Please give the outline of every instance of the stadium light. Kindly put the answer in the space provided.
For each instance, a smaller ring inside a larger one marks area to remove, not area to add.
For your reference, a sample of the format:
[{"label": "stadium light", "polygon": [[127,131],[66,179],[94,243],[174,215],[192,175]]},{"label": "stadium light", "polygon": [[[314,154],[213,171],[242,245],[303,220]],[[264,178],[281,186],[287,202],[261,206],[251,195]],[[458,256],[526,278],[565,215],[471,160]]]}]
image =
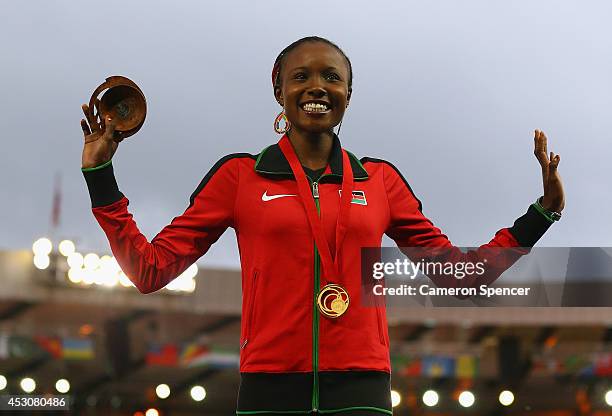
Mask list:
[{"label": "stadium light", "polygon": [[392,407],[396,407],[400,404],[401,400],[401,396],[397,391],[393,390],[391,390],[391,397]]},{"label": "stadium light", "polygon": [[120,268],[116,260],[112,257],[108,255],[103,255],[100,259],[100,272],[102,276],[102,285],[109,287],[113,287],[119,284],[119,274]]},{"label": "stadium light", "polygon": [[84,258],[84,264],[85,268],[92,271],[96,269],[100,266],[100,260],[99,256],[95,253],[88,253]]},{"label": "stadium light", "polygon": [[514,395],[512,392],[508,390],[503,390],[499,395],[499,402],[504,406],[510,406],[514,401]]},{"label": "stadium light", "polygon": [[50,259],[48,255],[46,254],[35,254],[33,260],[35,267],[41,270],[47,269],[49,267],[50,263]]},{"label": "stadium light", "polygon": [[52,249],[52,242],[47,238],[40,238],[34,242],[32,247],[34,255],[47,255],[47,256],[51,253]]},{"label": "stadium light", "polygon": [[82,282],[83,280],[84,273],[84,269],[80,268],[70,268],[68,272],[68,279],[73,283],[77,284]]},{"label": "stadium light", "polygon": [[438,393],[434,390],[428,390],[423,394],[422,399],[423,403],[428,407],[432,407],[437,405],[439,401],[439,397]]},{"label": "stadium light", "polygon": [[90,324],[84,324],[79,327],[79,331],[78,331],[80,336],[85,337],[91,335],[94,331],[94,327]]},{"label": "stadium light", "polygon": [[117,273],[104,273],[103,271],[103,285],[107,287],[112,287],[116,286],[119,282],[119,277]]},{"label": "stadium light", "polygon": [[119,283],[124,287],[128,287],[135,286],[123,271],[120,271],[119,274]]},{"label": "stadium light", "polygon": [[4,390],[6,388],[7,384],[7,380],[5,376],[1,375],[0,376],[0,391]]},{"label": "stadium light", "polygon": [[83,283],[86,285],[90,285],[94,283],[95,281],[95,276],[94,272],[88,269],[83,269]]},{"label": "stadium light", "polygon": [[464,391],[459,395],[458,400],[460,405],[467,408],[467,407],[471,407],[474,403],[475,402],[475,398],[474,394],[469,391]]},{"label": "stadium light", "polygon": [[[68,268],[66,277],[69,282],[75,284],[80,284],[85,286],[96,285],[112,288],[118,286],[129,288],[135,286],[121,269],[115,257],[108,255],[101,256],[92,252],[84,255],[76,251],[76,247],[73,241],[65,239],[61,241],[58,247],[59,252],[66,258]],[[198,266],[194,263],[169,284],[165,288],[171,291],[193,293],[196,288],[195,278],[198,272]],[[42,270],[48,268],[54,259],[49,258],[53,248],[53,243],[48,238],[40,238],[32,246],[35,255],[33,261],[35,266]]]},{"label": "stadium light", "polygon": [[184,272],[187,277],[187,279],[191,279],[195,278],[198,272],[198,268],[196,264],[194,263]]},{"label": "stadium light", "polygon": [[94,283],[98,285],[104,285],[106,282],[106,276],[103,271],[99,268],[98,268],[93,271],[92,272],[94,280]]},{"label": "stadium light", "polygon": [[34,379],[27,377],[28,378],[23,378],[20,383],[20,386],[23,391],[27,393],[31,393],[34,391],[36,387],[36,383]]},{"label": "stadium light", "polygon": [[191,388],[190,394],[193,400],[198,402],[203,400],[206,396],[206,391],[203,386],[197,385]]},{"label": "stadium light", "polygon": [[72,241],[68,240],[62,240],[59,244],[58,248],[59,248],[60,255],[61,254],[66,257],[75,252],[76,248],[74,243]]},{"label": "stadium light", "polygon": [[146,416],[159,416],[159,412],[154,408],[150,408],[146,410],[145,415]]},{"label": "stadium light", "polygon": [[56,381],[55,386],[56,390],[60,393],[63,394],[67,393],[70,389],[70,383],[65,379],[60,379]]},{"label": "stadium light", "polygon": [[166,384],[159,384],[156,388],[156,392],[157,396],[161,399],[165,399],[169,397],[170,393],[170,387]]},{"label": "stadium light", "polygon": [[194,279],[198,272],[198,268],[195,263],[190,266],[182,273],[165,287],[167,290],[174,291],[193,292],[195,289],[195,281]]},{"label": "stadium light", "polygon": [[605,401],[608,406],[612,407],[612,390],[608,390],[605,395]]},{"label": "stadium light", "polygon": [[84,263],[84,258],[82,254],[78,252],[72,252],[74,253],[69,254],[67,258],[67,262],[70,268],[80,269],[83,267]]}]

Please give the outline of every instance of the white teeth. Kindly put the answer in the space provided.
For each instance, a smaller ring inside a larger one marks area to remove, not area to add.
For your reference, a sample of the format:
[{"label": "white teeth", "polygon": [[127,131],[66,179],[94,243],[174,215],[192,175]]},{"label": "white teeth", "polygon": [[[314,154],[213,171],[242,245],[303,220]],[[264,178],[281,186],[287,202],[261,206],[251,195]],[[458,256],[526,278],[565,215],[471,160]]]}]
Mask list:
[{"label": "white teeth", "polygon": [[314,112],[323,112],[328,110],[328,109],[327,105],[318,103],[307,103],[302,106],[302,107],[305,111]]}]

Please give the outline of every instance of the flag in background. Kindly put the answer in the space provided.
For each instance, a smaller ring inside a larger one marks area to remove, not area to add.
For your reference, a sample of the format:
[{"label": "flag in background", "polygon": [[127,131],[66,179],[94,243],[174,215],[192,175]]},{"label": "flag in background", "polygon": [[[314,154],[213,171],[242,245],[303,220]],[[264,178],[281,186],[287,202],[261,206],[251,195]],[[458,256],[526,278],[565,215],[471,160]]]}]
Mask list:
[{"label": "flag in background", "polygon": [[453,376],[454,371],[455,367],[455,360],[453,357],[445,356],[427,356],[423,358],[422,367],[423,375],[431,377],[449,377]]},{"label": "flag in background", "polygon": [[62,338],[62,355],[64,359],[71,360],[86,360],[94,358],[93,343],[91,339],[85,338]]},{"label": "flag in background", "polygon": [[612,376],[612,353],[605,353],[599,354],[595,357],[595,375],[603,377],[608,377]]},{"label": "flag in background", "polygon": [[456,366],[455,370],[457,378],[475,378],[477,371],[477,361],[475,356],[469,355],[460,355],[456,361]]},{"label": "flag in background", "polygon": [[186,366],[192,366],[194,362],[201,360],[205,356],[209,354],[209,349],[207,346],[196,343],[190,343],[184,347],[179,360],[181,365]]},{"label": "flag in background", "polygon": [[187,367],[206,366],[213,368],[237,368],[239,365],[239,354],[235,351],[228,349],[214,346],[210,346],[203,351],[188,362]]},{"label": "flag in background", "polygon": [[59,337],[43,336],[35,336],[34,339],[40,348],[48,353],[52,357],[57,359],[62,358],[63,354],[62,347],[62,343]]},{"label": "flag in background", "polygon": [[422,373],[422,364],[421,359],[417,358],[414,358],[409,362],[401,373],[403,375],[410,377],[419,377]]},{"label": "flag in background", "polygon": [[178,348],[176,344],[153,344],[149,346],[146,356],[146,364],[149,365],[172,366],[176,366],[178,363]]}]

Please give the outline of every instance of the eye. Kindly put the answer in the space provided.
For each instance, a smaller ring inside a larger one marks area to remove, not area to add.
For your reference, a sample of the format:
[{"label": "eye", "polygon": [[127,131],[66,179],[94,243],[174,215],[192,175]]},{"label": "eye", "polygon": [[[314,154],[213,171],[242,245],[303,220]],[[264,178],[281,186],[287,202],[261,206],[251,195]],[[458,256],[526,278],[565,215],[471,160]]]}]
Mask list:
[{"label": "eye", "polygon": [[340,76],[337,73],[333,72],[329,72],[324,75],[327,80],[337,81],[341,80]]},{"label": "eye", "polygon": [[300,80],[306,79],[306,74],[303,72],[298,72],[293,75],[293,79]]}]

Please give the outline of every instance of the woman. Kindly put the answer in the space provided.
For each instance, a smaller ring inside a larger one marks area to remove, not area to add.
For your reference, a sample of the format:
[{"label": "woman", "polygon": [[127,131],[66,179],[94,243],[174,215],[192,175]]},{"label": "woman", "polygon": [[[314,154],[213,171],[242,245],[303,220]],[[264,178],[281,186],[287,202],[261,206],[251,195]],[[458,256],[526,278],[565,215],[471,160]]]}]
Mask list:
[{"label": "woman", "polygon": [[[283,138],[257,155],[242,153],[225,156],[210,170],[191,197],[189,207],[149,242],[139,231],[127,209],[128,201],[118,189],[110,161],[122,138],[114,135],[114,119],[80,121],[85,135],[82,166],[92,201],[93,213],[109,239],[112,250],[122,268],[143,294],[162,288],[205,253],[229,226],[235,229],[240,250],[243,294],[240,357],[241,382],[236,414],[311,414],[368,415],[391,414],[389,343],[384,307],[365,307],[357,300],[360,292],[360,247],[379,247],[384,232],[404,247],[448,247],[459,257],[463,254],[421,213],[421,205],[400,173],[389,162],[368,158],[357,159],[353,154],[343,151],[333,128],[340,124],[351,97],[352,68],[349,60],[338,46],[317,36],[296,41],[279,54],[271,76],[276,100],[284,108],[274,125]],[[560,157],[546,154],[546,137],[536,129],[535,152],[542,167],[545,195],[510,227],[500,230],[485,247],[532,247],[564,208],[563,190],[557,170]],[[286,129],[281,129],[280,119],[286,119]]]}]

